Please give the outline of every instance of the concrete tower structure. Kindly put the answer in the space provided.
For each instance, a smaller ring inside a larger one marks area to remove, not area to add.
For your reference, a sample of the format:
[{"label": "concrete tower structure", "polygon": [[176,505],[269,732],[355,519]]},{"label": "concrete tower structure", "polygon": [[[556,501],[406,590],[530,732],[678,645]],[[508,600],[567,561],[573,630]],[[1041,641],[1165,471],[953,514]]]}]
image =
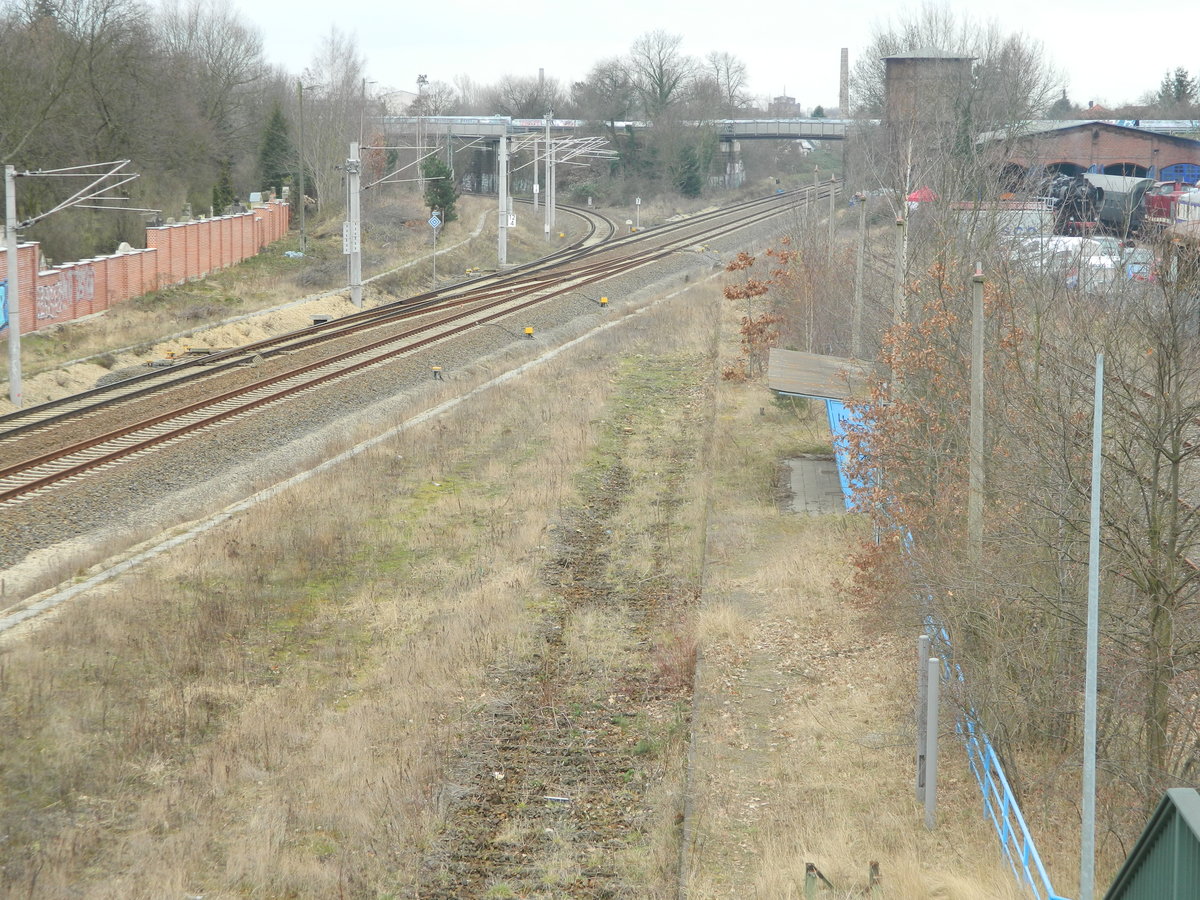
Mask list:
[{"label": "concrete tower structure", "polygon": [[911,167],[918,159],[933,159],[948,151],[954,138],[962,111],[962,102],[969,94],[973,57],[932,49],[885,57],[885,125],[889,133],[892,158]]}]

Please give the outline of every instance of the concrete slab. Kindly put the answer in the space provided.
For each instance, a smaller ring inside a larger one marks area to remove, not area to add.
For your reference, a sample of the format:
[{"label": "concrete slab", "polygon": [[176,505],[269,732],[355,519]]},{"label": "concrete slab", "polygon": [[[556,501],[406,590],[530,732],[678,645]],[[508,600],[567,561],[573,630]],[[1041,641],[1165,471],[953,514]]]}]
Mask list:
[{"label": "concrete slab", "polygon": [[805,457],[785,460],[786,488],[790,490],[790,498],[785,498],[784,507],[789,511],[803,515],[821,515],[842,513],[846,511],[836,464],[834,458]]}]

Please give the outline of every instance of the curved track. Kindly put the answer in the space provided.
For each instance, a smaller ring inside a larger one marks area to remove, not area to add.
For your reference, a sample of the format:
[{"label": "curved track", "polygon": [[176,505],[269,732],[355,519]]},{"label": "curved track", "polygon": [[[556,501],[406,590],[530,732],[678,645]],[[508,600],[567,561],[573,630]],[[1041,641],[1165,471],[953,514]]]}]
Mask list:
[{"label": "curved track", "polygon": [[[825,198],[833,185],[746,202],[614,240],[612,223],[583,210],[591,225],[588,234],[572,247],[541,261],[353,314],[337,320],[213,354],[0,419],[0,506],[8,506],[239,416],[484,325],[497,324],[514,313],[640,267],[767,217],[787,213],[795,202]],[[269,359],[277,364],[268,375],[256,374],[257,367]],[[116,406],[128,408],[118,425],[111,422]]]}]

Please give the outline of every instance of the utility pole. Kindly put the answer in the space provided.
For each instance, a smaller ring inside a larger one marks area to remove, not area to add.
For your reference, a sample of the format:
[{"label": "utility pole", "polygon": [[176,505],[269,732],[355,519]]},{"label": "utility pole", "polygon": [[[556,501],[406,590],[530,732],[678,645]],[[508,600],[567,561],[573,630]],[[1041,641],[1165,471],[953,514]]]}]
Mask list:
[{"label": "utility pole", "polygon": [[348,218],[344,240],[344,248],[349,257],[349,285],[351,301],[356,308],[362,308],[361,247],[360,179],[361,163],[359,157],[359,144],[353,141],[350,145],[350,155],[345,164],[347,179],[348,203]]},{"label": "utility pole", "polygon": [[16,227],[15,166],[5,165],[5,185],[6,205],[5,228],[7,271],[6,299],[8,312],[9,392],[10,400],[16,409],[22,408],[23,400],[20,341],[20,305],[18,260]]},{"label": "utility pole", "polygon": [[898,326],[906,320],[907,315],[904,286],[904,275],[906,260],[906,221],[902,215],[896,218],[896,235],[894,269],[893,300],[893,325]]},{"label": "utility pole", "polygon": [[836,175],[831,176],[828,215],[827,260],[832,260],[835,236],[836,216],[837,182]]},{"label": "utility pole", "polygon": [[537,157],[538,155],[538,142],[535,138],[532,145],[533,151],[533,210],[535,214],[538,210],[539,200],[539,169]]},{"label": "utility pole", "polygon": [[[16,217],[15,166],[5,165],[6,210],[5,227],[7,274],[6,301],[8,306],[10,399],[15,407],[22,408],[23,402],[20,344],[20,302],[18,244],[17,227],[29,227],[58,211],[86,203],[120,200],[111,193],[140,176],[122,171],[129,163],[127,159],[91,165],[87,164],[58,169],[25,171],[20,175],[53,178],[90,178],[91,182],[49,210],[18,223]],[[95,209],[128,209],[128,207],[104,206],[90,206]],[[33,272],[36,287],[36,267]]]},{"label": "utility pole", "polygon": [[866,231],[867,196],[865,192],[860,194],[859,201],[858,245],[857,250],[851,349],[851,355],[853,359],[861,359],[861,342],[863,299],[863,283]]},{"label": "utility pole", "polygon": [[498,146],[498,170],[497,177],[499,198],[498,209],[498,263],[500,267],[507,265],[508,194],[508,156],[507,133],[500,135]]},{"label": "utility pole", "polygon": [[[297,87],[299,110],[298,182],[299,190],[300,246],[300,252],[305,255],[307,251],[306,208],[306,192],[305,179],[306,165],[304,156],[305,148],[305,136],[304,92],[305,86],[301,80],[297,80]],[[325,86],[321,84],[308,85],[309,88]]]},{"label": "utility pole", "polygon": [[1095,364],[1090,513],[1089,558],[1088,574],[1084,714],[1080,880],[1080,900],[1090,900],[1094,897],[1096,766],[1098,663],[1101,486],[1103,439],[1103,398],[1104,354],[1098,353]]},{"label": "utility pole", "polygon": [[969,434],[970,452],[968,512],[969,560],[977,568],[982,560],[983,526],[984,450],[984,415],[983,404],[984,374],[984,277],[979,263],[972,278],[972,321],[971,344],[972,353],[970,397]]},{"label": "utility pole", "polygon": [[554,224],[553,201],[553,146],[550,133],[553,110],[547,106],[545,117],[545,139],[546,145],[545,168],[545,180],[547,196],[545,202],[545,219],[544,230],[546,238],[549,238]]},{"label": "utility pole", "polygon": [[424,151],[422,128],[422,116],[424,112],[423,101],[423,88],[428,82],[427,75],[421,74],[417,76],[418,97],[417,104],[418,112],[416,124],[417,163],[418,186],[420,197],[424,196],[425,185],[421,160]]}]

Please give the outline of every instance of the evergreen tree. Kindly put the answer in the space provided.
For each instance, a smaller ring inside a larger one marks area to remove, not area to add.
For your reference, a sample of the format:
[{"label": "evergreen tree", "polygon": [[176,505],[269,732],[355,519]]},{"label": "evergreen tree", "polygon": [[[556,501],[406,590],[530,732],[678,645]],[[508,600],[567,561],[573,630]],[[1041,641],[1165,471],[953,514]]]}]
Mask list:
[{"label": "evergreen tree", "polygon": [[1157,100],[1159,105],[1168,107],[1177,106],[1190,106],[1195,102],[1197,91],[1197,85],[1184,67],[1177,67],[1174,71],[1164,74],[1159,90]]},{"label": "evergreen tree", "polygon": [[431,212],[439,210],[443,222],[448,223],[457,219],[455,204],[459,194],[454,184],[452,173],[447,165],[438,156],[431,156],[424,161],[421,166],[423,176],[427,181],[424,194],[426,205]]},{"label": "evergreen tree", "polygon": [[1068,97],[1065,89],[1063,89],[1061,96],[1047,109],[1047,118],[1055,120],[1069,118],[1078,110]]},{"label": "evergreen tree", "polygon": [[232,180],[232,168],[229,160],[222,160],[219,166],[218,180],[213,189],[213,197],[212,204],[214,216],[224,215],[235,199],[235,192]]},{"label": "evergreen tree", "polygon": [[812,118],[825,118],[826,116],[823,106],[819,105],[813,109],[812,114]]},{"label": "evergreen tree", "polygon": [[675,186],[683,196],[695,198],[701,195],[703,187],[703,180],[700,159],[695,147],[687,146],[680,151],[677,164],[675,168]]},{"label": "evergreen tree", "polygon": [[297,155],[288,132],[288,123],[280,103],[276,102],[273,107],[264,130],[259,155],[259,172],[263,185],[275,189],[277,196],[282,196],[283,183],[293,174]]}]

